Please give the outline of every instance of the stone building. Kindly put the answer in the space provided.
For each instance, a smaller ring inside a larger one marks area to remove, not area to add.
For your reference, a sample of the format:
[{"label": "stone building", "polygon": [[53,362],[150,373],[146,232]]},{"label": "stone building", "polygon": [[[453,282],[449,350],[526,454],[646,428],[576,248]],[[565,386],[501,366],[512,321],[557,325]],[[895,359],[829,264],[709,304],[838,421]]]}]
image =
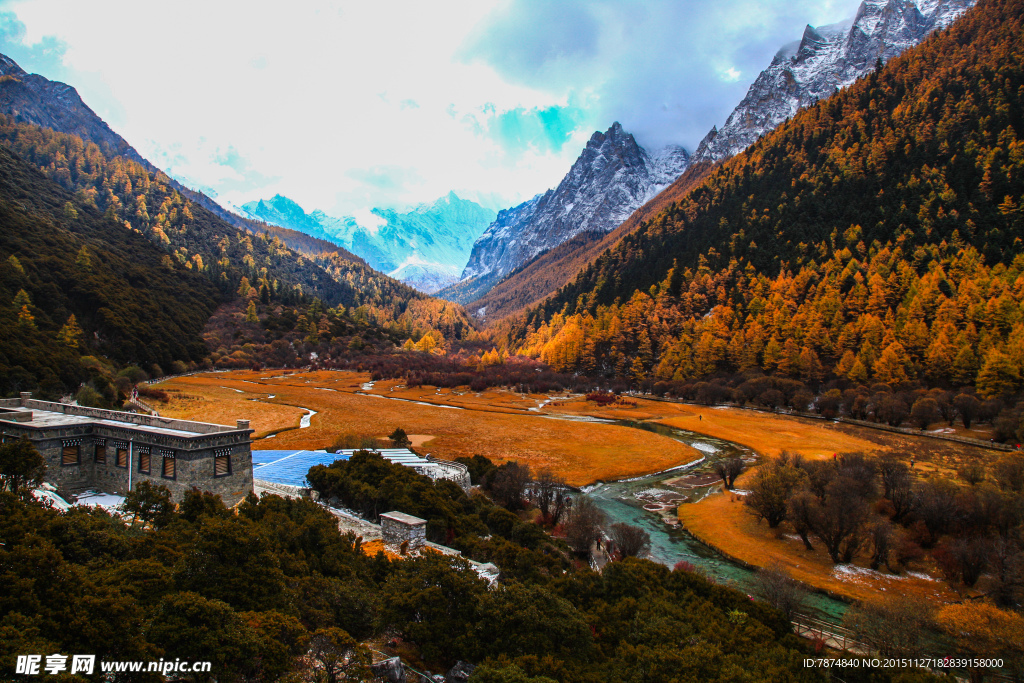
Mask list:
[{"label": "stone building", "polygon": [[5,441],[14,438],[28,438],[47,462],[46,480],[74,493],[89,490],[124,495],[141,481],[167,486],[176,501],[180,501],[188,489],[194,487],[220,496],[226,505],[233,506],[253,490],[251,444],[248,420],[239,420],[235,427],[83,407],[30,399],[30,394],[22,393],[20,399],[0,399],[0,436]]},{"label": "stone building", "polygon": [[401,512],[393,511],[380,515],[381,534],[385,546],[388,550],[398,553],[403,551],[409,553],[418,552],[426,543],[426,520],[421,519]]}]

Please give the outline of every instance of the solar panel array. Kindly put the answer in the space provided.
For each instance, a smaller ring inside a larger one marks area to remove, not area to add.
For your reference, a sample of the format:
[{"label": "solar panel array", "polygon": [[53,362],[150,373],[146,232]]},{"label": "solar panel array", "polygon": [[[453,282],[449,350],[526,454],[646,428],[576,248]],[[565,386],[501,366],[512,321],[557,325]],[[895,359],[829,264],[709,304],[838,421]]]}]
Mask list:
[{"label": "solar panel array", "polygon": [[[356,449],[347,449],[332,453],[321,451],[291,450],[252,450],[253,478],[286,485],[303,487],[308,485],[306,474],[313,465],[328,465],[338,460],[348,460]],[[411,467],[430,465],[429,461],[406,449],[383,449],[378,451],[383,458],[393,463]]]}]

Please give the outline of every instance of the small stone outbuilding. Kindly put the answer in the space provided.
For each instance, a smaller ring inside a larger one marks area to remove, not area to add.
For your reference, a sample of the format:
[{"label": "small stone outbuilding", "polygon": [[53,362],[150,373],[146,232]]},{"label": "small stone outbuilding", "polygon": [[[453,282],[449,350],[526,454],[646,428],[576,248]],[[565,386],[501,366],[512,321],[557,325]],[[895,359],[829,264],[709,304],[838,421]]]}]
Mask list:
[{"label": "small stone outbuilding", "polygon": [[418,552],[426,543],[425,529],[427,521],[398,511],[393,511],[380,515],[381,531],[385,547],[391,552],[400,553],[404,550],[406,552]]}]

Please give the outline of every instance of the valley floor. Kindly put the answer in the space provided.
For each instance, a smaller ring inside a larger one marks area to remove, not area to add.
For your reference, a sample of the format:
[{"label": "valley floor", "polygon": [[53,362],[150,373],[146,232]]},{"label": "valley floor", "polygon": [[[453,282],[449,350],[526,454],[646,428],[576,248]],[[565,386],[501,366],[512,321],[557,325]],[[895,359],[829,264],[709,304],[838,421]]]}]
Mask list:
[{"label": "valley floor", "polygon": [[[157,385],[172,397],[158,407],[162,415],[230,424],[237,419],[251,419],[255,449],[322,449],[336,444],[340,438],[384,438],[399,426],[407,432],[418,450],[445,459],[481,454],[496,461],[515,460],[529,464],[534,471],[547,468],[576,486],[655,473],[693,461],[703,454],[677,441],[646,431],[588,420],[595,418],[659,423],[747,446],[761,456],[777,456],[785,450],[812,459],[829,458],[835,453],[895,454],[916,461],[916,477],[955,477],[958,469],[970,462],[992,463],[1002,453],[954,442],[875,430],[853,425],[731,408],[699,406],[629,397],[603,408],[581,396],[526,395],[496,388],[481,392],[405,386],[399,381],[370,382],[368,374],[345,372],[238,371],[178,377]],[[821,548],[808,552],[796,536],[783,527],[773,531],[749,513],[740,493],[720,492],[679,508],[678,518],[692,535],[730,557],[748,565],[763,566],[776,560],[804,584],[850,599],[876,599],[894,593],[918,595],[943,602],[957,598],[929,565],[910,574],[894,575],[854,565],[836,568]],[[753,474],[749,469],[735,484],[740,491]],[[309,420],[301,419],[311,411],[317,411]]]},{"label": "valley floor", "polygon": [[[574,486],[653,473],[691,462],[702,455],[685,444],[648,432],[610,424],[546,418],[539,408],[550,398],[492,389],[482,393],[443,390],[427,387],[408,389],[395,380],[370,384],[366,374],[330,371],[300,373],[235,371],[174,378],[156,386],[171,395],[169,403],[156,406],[163,415],[232,425],[236,419],[249,419],[255,432],[254,449],[320,449],[332,446],[341,438],[384,438],[400,426],[408,434],[421,452],[445,459],[481,454],[496,461],[515,460],[529,464],[534,471],[549,469]],[[315,411],[307,428],[300,427],[300,419],[310,410]]]}]

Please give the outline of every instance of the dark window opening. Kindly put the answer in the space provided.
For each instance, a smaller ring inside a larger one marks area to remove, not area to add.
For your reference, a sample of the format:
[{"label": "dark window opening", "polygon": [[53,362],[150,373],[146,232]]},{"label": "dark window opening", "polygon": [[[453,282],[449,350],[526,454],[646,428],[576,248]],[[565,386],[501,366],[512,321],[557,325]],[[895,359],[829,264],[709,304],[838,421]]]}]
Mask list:
[{"label": "dark window opening", "polygon": [[170,479],[176,479],[176,461],[174,457],[164,456],[162,463],[162,477]]},{"label": "dark window opening", "polygon": [[64,446],[62,449],[62,465],[66,466],[71,465],[76,465],[80,464],[80,445],[74,445],[72,446]]},{"label": "dark window opening", "polygon": [[230,455],[215,456],[214,469],[214,477],[226,476],[231,474],[231,470]]},{"label": "dark window opening", "polygon": [[97,445],[95,448],[94,461],[99,464],[106,464],[106,445]]},{"label": "dark window opening", "polygon": [[116,455],[116,467],[128,468],[128,450],[125,448],[117,448]]},{"label": "dark window opening", "polygon": [[138,471],[141,473],[149,474],[151,470],[151,455],[147,452],[140,452],[138,458]]}]

